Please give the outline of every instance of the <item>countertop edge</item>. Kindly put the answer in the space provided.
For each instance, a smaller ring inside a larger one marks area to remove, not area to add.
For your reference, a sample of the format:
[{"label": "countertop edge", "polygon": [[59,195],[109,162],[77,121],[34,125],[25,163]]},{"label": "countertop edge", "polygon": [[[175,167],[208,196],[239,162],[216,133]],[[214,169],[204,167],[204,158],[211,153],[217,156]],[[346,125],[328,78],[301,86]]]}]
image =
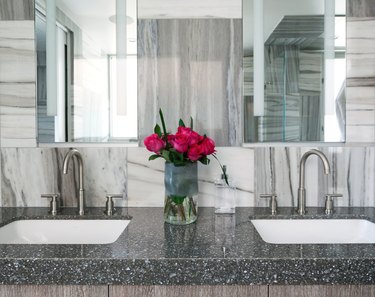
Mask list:
[{"label": "countertop edge", "polygon": [[333,284],[348,285],[359,284],[364,285],[375,284],[375,261],[371,259],[239,259],[124,259],[117,260],[106,259],[0,259],[0,284],[13,285],[18,284],[53,285],[277,285],[316,285]]}]

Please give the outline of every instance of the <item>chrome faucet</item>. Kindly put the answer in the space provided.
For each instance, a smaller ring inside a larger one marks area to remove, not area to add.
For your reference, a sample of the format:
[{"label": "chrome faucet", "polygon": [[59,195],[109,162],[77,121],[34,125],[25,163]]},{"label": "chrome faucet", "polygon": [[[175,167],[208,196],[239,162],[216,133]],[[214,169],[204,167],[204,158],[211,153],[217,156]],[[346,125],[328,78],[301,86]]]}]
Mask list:
[{"label": "chrome faucet", "polygon": [[84,215],[85,211],[84,187],[84,182],[83,165],[83,161],[82,157],[80,153],[77,149],[70,149],[65,156],[63,163],[63,173],[67,175],[69,162],[72,157],[75,156],[78,162],[79,170],[79,188],[78,207],[78,211],[79,215]]},{"label": "chrome faucet", "polygon": [[329,162],[326,156],[321,151],[313,149],[305,153],[302,157],[300,161],[299,181],[298,198],[298,206],[297,210],[298,214],[302,215],[306,213],[306,201],[305,180],[305,164],[308,157],[312,155],[316,155],[322,160],[324,167],[324,172],[327,176],[330,172],[330,167]]}]

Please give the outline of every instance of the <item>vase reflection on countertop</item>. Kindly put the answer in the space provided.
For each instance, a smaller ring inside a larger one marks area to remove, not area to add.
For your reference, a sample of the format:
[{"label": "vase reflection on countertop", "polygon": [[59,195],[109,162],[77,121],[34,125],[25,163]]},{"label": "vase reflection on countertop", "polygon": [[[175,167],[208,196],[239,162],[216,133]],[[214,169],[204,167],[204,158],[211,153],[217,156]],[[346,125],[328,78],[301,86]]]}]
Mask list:
[{"label": "vase reflection on countertop", "polygon": [[215,244],[221,247],[223,254],[224,259],[226,257],[226,253],[231,249],[234,243],[235,239],[235,230],[236,224],[235,215],[233,214],[215,214]]},{"label": "vase reflection on countertop", "polygon": [[197,224],[192,224],[183,226],[179,225],[168,224],[164,224],[165,250],[165,258],[185,257],[189,257],[193,254],[200,253],[202,248],[197,245],[196,239],[197,235]]}]

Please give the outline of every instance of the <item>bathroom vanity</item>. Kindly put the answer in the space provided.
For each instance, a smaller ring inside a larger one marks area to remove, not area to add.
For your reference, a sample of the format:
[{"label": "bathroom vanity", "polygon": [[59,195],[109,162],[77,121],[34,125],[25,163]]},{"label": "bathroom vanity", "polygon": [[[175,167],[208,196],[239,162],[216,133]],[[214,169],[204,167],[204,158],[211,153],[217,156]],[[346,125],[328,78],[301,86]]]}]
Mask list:
[{"label": "bathroom vanity", "polygon": [[[213,208],[200,208],[200,214],[197,223],[186,226],[175,226],[163,223],[162,208],[123,208],[111,218],[132,219],[125,230],[116,241],[110,244],[36,244],[0,245],[0,292],[12,292],[12,294],[35,291],[35,296],[52,294],[56,296],[146,296],[300,296],[368,296],[375,292],[374,280],[375,272],[375,249],[373,244],[272,244],[264,242],[249,220],[253,218],[261,219],[270,218],[287,219],[300,218],[292,208],[281,208],[277,216],[270,216],[268,208],[238,208],[235,217],[215,215]],[[46,208],[1,208],[1,223],[22,219],[67,219],[76,218],[75,209],[65,209],[63,213],[53,217],[47,214]],[[338,208],[333,216],[326,216],[322,208],[308,209],[305,218],[326,219],[364,219],[375,222],[375,208]],[[82,219],[108,219],[101,208],[91,208]]]}]

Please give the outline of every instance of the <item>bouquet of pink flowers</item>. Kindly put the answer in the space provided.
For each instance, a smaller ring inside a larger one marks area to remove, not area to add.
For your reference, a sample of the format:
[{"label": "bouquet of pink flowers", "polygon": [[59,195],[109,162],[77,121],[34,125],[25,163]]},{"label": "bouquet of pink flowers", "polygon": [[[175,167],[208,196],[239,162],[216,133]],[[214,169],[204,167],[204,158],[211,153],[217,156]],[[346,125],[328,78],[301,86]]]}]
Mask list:
[{"label": "bouquet of pink flowers", "polygon": [[[158,124],[155,125],[154,132],[155,133],[145,138],[144,143],[145,147],[150,151],[156,154],[149,156],[149,160],[153,160],[157,158],[164,158],[167,162],[171,162],[176,166],[183,166],[187,164],[199,161],[203,164],[207,165],[210,161],[207,156],[212,155],[216,160],[215,149],[215,141],[205,135],[201,135],[193,130],[193,118],[190,119],[190,127],[186,127],[184,123],[180,118],[179,122],[179,126],[176,133],[172,134],[167,132],[162,111],[160,108],[159,112],[163,130],[163,132]],[[221,168],[223,169],[220,163],[219,163]]]}]

